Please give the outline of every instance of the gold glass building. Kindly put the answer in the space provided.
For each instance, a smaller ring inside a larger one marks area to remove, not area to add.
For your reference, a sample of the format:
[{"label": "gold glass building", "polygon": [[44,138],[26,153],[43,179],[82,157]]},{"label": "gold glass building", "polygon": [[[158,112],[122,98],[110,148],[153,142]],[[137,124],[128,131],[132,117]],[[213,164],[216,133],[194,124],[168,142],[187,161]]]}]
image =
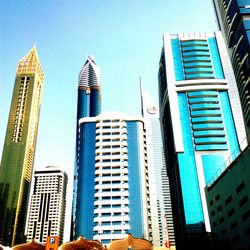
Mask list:
[{"label": "gold glass building", "polygon": [[14,88],[8,122],[0,169],[0,244],[11,246],[20,243],[25,242],[25,227],[28,205],[30,187],[32,175],[35,150],[39,117],[44,74],[42,70],[36,48],[34,46],[26,56],[21,59],[18,63]]}]

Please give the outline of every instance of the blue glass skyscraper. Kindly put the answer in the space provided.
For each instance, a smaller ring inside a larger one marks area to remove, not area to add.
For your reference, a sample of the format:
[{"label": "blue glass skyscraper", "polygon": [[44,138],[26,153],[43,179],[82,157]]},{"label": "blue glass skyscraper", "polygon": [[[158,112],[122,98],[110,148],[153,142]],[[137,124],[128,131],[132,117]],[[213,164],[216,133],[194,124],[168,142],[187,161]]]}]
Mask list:
[{"label": "blue glass skyscraper", "polygon": [[79,162],[79,120],[84,117],[95,117],[101,113],[101,88],[100,71],[93,57],[94,56],[89,56],[86,61],[82,69],[79,74],[78,83],[78,96],[77,103],[76,136],[76,148],[74,176],[73,197],[72,215],[72,219],[71,238],[72,238],[74,234],[75,222],[75,213],[77,189],[77,185]]},{"label": "blue glass skyscraper", "polygon": [[176,240],[179,248],[190,247],[188,243],[194,237],[201,236],[210,231],[210,227],[204,190],[206,185],[230,155],[235,158],[240,152],[239,142],[245,138],[244,124],[235,80],[231,65],[221,33],[217,32],[212,35],[202,33],[170,35],[165,33],[159,68],[159,88],[160,116],[162,128],[165,153],[166,157],[172,197]]}]

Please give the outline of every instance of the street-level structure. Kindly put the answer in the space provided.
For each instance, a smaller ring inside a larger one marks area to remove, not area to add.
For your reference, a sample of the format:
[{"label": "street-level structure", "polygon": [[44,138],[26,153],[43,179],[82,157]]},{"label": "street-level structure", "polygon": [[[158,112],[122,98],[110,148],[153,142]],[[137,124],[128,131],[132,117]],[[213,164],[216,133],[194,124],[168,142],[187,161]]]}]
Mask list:
[{"label": "street-level structure", "polygon": [[212,232],[217,244],[221,244],[225,248],[238,250],[243,249],[247,249],[250,243],[250,226],[249,222],[250,218],[250,170],[249,166],[250,158],[250,145],[218,176],[210,181],[205,189]]}]

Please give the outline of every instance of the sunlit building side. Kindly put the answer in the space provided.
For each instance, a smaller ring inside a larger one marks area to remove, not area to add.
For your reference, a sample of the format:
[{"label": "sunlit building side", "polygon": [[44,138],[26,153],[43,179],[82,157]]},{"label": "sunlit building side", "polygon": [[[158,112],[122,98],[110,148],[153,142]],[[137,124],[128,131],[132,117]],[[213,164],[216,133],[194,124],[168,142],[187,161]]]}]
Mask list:
[{"label": "sunlit building side", "polygon": [[0,243],[7,246],[16,245],[14,244],[25,242],[25,228],[31,182],[35,152],[39,118],[44,75],[42,70],[36,48],[34,46],[26,56],[21,59],[18,63],[14,88],[10,110],[5,140],[3,149],[0,173]]}]

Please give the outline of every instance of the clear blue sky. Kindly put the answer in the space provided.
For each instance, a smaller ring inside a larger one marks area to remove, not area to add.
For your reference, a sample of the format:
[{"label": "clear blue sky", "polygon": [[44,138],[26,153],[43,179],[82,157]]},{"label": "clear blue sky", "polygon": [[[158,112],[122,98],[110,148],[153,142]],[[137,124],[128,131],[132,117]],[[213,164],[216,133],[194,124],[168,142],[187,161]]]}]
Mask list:
[{"label": "clear blue sky", "polygon": [[39,168],[49,165],[58,165],[67,170],[69,177],[69,193],[72,188],[72,177],[74,162],[77,90],[78,75],[88,55],[93,55],[101,70],[103,111],[115,110],[132,115],[140,115],[139,76],[142,77],[144,88],[150,91],[156,103],[158,94],[157,83],[158,65],[161,51],[163,31],[172,33],[197,31],[213,32],[217,27],[212,0],[100,0],[0,0],[0,118],[0,154],[2,150],[15,77],[17,63],[32,47],[35,42],[45,76],[35,163],[35,168]]}]

